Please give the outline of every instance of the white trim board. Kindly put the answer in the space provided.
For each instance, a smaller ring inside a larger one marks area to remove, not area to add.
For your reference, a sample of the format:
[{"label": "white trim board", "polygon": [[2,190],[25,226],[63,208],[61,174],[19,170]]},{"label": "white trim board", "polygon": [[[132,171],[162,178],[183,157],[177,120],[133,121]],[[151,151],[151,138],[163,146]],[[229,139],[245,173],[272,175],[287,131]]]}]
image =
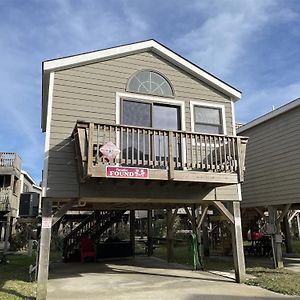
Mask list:
[{"label": "white trim board", "polygon": [[47,113],[48,115],[46,127],[45,145],[44,156],[44,166],[43,170],[42,187],[42,197],[46,197],[47,188],[48,172],[49,157],[50,143],[50,130],[51,126],[52,110],[53,97],[54,81],[54,72],[51,72],[50,75],[49,82],[48,103]]},{"label": "white trim board", "polygon": [[208,107],[217,108],[221,109],[222,115],[223,134],[224,135],[228,134],[227,133],[226,121],[225,114],[225,106],[221,104],[214,103],[203,101],[196,101],[192,100],[194,101],[190,101],[190,105],[191,123],[191,131],[194,132],[195,132],[195,130],[194,125],[195,127],[194,120],[194,106],[203,106]]},{"label": "white trim board", "polygon": [[239,134],[249,129],[278,116],[295,108],[299,106],[300,106],[300,98],[298,98],[293,101],[278,108],[250,122],[237,129],[237,133]]}]

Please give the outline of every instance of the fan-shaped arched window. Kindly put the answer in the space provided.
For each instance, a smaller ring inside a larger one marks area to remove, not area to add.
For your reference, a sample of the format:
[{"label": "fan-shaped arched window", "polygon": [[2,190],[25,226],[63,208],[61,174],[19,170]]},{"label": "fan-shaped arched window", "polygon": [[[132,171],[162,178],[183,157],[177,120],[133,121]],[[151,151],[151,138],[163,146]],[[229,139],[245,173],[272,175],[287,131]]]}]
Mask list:
[{"label": "fan-shaped arched window", "polygon": [[128,82],[127,91],[138,93],[155,95],[162,96],[173,96],[173,90],[169,82],[161,75],[155,71],[143,70],[132,75]]}]

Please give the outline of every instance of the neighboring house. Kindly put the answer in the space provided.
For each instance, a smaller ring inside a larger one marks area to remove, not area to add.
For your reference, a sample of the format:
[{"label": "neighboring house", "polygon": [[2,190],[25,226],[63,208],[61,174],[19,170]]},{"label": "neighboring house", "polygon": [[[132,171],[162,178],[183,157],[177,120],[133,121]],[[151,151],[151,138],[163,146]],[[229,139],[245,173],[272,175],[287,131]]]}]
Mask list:
[{"label": "neighboring house", "polygon": [[[35,215],[39,213],[41,208],[41,203],[42,189],[35,181],[26,171],[22,170],[20,179],[21,183],[21,188],[20,193],[21,191],[19,210],[21,207],[22,211],[20,214],[20,209],[18,215],[23,216],[31,216]],[[34,206],[34,210],[33,212],[33,208]]]},{"label": "neighboring house", "polygon": [[[277,245],[277,265],[281,267],[281,242],[280,233],[282,220],[284,222],[283,227],[288,227],[287,223],[292,221],[293,217],[299,219],[300,196],[300,98],[295,100],[256,119],[241,127],[237,130],[238,134],[249,136],[249,143],[247,147],[245,181],[242,186],[242,192],[243,198],[242,207],[246,210],[243,214],[244,227],[259,218],[264,218],[269,215],[268,223],[274,224],[273,229],[269,227],[270,233],[278,233],[273,237]],[[288,243],[289,241],[289,230],[286,230],[286,237]]]},{"label": "neighboring house", "polygon": [[15,227],[19,213],[20,200],[24,194],[37,194],[40,203],[41,193],[41,187],[37,186],[35,182],[26,171],[21,170],[21,166],[22,162],[20,156],[16,153],[4,152],[0,152],[0,241],[4,240],[6,235],[5,232],[9,232],[7,239],[15,229]]},{"label": "neighboring house", "polygon": [[5,152],[0,152],[0,219],[0,241],[5,239],[8,240],[9,234],[5,234],[5,232],[11,232],[16,220],[18,213],[20,194],[21,185],[20,181],[21,173],[21,159],[17,153]]},{"label": "neighboring house", "polygon": [[[43,62],[43,85],[42,130],[46,133],[43,190],[45,209],[44,217],[49,217],[49,207],[60,202],[61,210],[54,215],[53,224],[68,209],[80,202],[80,209],[91,210],[107,210],[107,219],[115,217],[114,210],[156,209],[165,208],[172,214],[169,210],[184,207],[189,207],[214,205],[234,223],[233,251],[236,258],[236,266],[243,274],[242,246],[240,237],[239,212],[241,197],[238,185],[243,181],[244,163],[244,155],[247,138],[237,137],[235,132],[234,103],[242,97],[239,91],[155,41],[151,40],[132,44]],[[39,287],[44,282],[47,274],[43,270],[39,276]],[[46,239],[49,229],[42,228],[42,242]],[[41,251],[42,261],[47,257],[46,248]],[[226,208],[227,204],[232,206],[233,216]],[[196,222],[193,212],[190,217]],[[77,244],[81,235],[77,234]]]}]

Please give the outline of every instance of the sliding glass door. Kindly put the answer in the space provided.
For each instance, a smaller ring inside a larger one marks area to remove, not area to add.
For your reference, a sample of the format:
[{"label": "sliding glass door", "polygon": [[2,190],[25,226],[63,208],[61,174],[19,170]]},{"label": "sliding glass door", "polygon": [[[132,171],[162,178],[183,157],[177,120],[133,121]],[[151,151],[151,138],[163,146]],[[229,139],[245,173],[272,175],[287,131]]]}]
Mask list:
[{"label": "sliding glass door", "polygon": [[[129,100],[122,100],[122,124],[140,127],[144,127],[165,130],[181,130],[180,106],[176,106],[150,102],[148,103]],[[123,156],[134,157],[135,160],[153,160],[159,162],[168,160],[168,139],[167,135],[152,135],[149,138],[147,131],[143,131],[145,132],[123,133],[127,136],[123,136],[124,143],[123,144]],[[174,156],[180,156],[179,151],[180,147],[174,139]]]}]

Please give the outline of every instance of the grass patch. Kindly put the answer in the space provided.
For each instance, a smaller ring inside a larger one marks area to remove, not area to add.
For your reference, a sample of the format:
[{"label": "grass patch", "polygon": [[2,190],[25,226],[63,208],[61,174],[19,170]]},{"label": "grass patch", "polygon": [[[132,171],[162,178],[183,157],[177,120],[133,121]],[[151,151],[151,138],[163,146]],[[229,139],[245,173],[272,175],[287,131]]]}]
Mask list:
[{"label": "grass patch", "polygon": [[[289,271],[285,269],[277,269],[277,270],[266,267],[259,266],[260,261],[250,260],[246,269],[247,274],[255,276],[255,278],[247,279],[246,284],[261,287],[278,293],[290,295],[300,295],[300,273]],[[204,259],[204,266],[205,270],[217,270],[221,271],[234,269],[233,260],[229,257],[210,257]],[[175,262],[182,264],[189,265],[192,267],[192,262],[189,258],[189,251],[187,245],[175,245],[174,252]],[[154,255],[162,259],[166,259],[167,250],[165,244],[161,244],[154,250]]]},{"label": "grass patch", "polygon": [[278,293],[290,295],[300,295],[300,273],[289,271],[284,269],[280,269],[276,270],[263,267],[254,267],[252,268],[247,268],[247,273],[251,275],[255,276],[255,278],[246,280],[246,284],[251,285],[258,286]]},{"label": "grass patch", "polygon": [[35,260],[35,257],[29,257],[23,253],[19,255],[13,255],[7,257],[9,263],[0,265],[0,299],[4,300],[21,299],[35,299],[36,283],[30,282],[28,272],[30,264],[34,264]]}]

